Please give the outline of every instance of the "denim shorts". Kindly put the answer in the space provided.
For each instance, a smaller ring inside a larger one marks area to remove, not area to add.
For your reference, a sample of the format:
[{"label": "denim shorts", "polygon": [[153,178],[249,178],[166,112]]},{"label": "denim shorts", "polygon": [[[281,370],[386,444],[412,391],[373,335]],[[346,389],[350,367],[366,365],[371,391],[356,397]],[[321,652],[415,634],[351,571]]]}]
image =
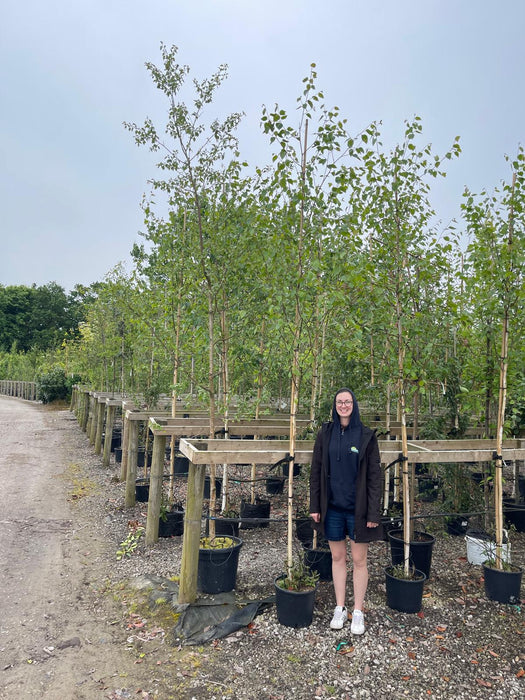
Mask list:
[{"label": "denim shorts", "polygon": [[328,507],[324,522],[324,528],[325,536],[328,541],[341,541],[345,540],[347,536],[354,541],[355,537],[354,531],[355,525],[355,517],[353,513],[343,512]]}]

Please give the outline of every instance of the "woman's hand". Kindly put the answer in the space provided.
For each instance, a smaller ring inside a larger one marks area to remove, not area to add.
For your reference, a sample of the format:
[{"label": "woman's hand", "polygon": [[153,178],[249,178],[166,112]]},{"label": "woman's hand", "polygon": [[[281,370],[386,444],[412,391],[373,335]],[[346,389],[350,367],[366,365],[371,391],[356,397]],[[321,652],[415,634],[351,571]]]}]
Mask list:
[{"label": "woman's hand", "polygon": [[316,524],[320,522],[320,513],[310,513],[310,516]]},{"label": "woman's hand", "polygon": [[375,528],[379,526],[379,523],[371,522],[367,522],[367,527],[370,528]]}]

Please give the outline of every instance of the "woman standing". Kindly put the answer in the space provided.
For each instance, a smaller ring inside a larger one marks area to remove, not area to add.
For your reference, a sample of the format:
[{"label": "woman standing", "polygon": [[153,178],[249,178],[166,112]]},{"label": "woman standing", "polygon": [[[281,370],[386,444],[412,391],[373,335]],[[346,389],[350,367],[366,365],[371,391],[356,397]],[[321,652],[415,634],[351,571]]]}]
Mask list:
[{"label": "woman standing", "polygon": [[367,555],[369,542],[382,539],[380,520],[382,486],[379,448],[375,432],[362,424],[356,399],[348,388],[340,388],[335,395],[332,412],[332,421],[323,424],[317,436],[313,453],[310,481],[310,515],[329,542],[332,558],[332,569],[336,606],[330,625],[331,629],[341,629],[349,616],[345,605],[347,570],[346,566],[347,552],[346,538],[349,536],[353,566],[354,611],[352,615],[351,634],[364,634],[363,606],[368,583]]}]

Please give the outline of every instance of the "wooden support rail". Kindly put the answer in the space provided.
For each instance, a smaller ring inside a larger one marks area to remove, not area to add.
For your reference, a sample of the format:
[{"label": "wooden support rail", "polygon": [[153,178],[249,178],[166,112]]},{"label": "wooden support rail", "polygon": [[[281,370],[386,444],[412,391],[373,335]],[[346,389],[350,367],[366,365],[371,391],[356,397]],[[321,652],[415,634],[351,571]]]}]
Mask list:
[{"label": "wooden support rail", "polygon": [[[189,531],[183,542],[179,596],[179,603],[191,603],[196,599],[197,593],[196,583],[197,579],[198,553],[204,477],[206,464],[238,464],[247,463],[268,464],[273,463],[288,456],[286,441],[210,440],[201,440],[195,441],[182,437],[179,444],[179,449],[190,461],[190,468],[188,480],[188,503],[191,503],[191,513],[186,513],[185,526]],[[471,441],[423,441],[416,443],[412,442],[409,447],[409,461],[421,463],[452,462],[472,462],[492,460],[495,442],[487,440]],[[502,451],[504,460],[525,459],[525,440],[509,440],[504,442]],[[382,463],[387,465],[399,457],[402,445],[393,441],[380,441],[379,445]],[[313,441],[297,441],[294,461],[306,463],[311,461]],[[165,436],[165,429],[155,436],[155,440]]]}]

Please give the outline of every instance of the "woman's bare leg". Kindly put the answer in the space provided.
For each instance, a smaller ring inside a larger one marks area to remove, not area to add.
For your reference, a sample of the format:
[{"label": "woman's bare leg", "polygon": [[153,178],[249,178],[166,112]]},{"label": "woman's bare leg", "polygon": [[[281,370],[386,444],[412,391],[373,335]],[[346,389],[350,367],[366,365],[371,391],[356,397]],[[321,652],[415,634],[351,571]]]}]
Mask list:
[{"label": "woman's bare leg", "polygon": [[367,554],[368,550],[368,543],[357,543],[351,540],[351,552],[353,564],[353,577],[354,599],[354,609],[363,611],[364,601],[368,584]]},{"label": "woman's bare leg", "polygon": [[332,575],[336,601],[336,605],[341,606],[345,606],[346,585],[347,571],[347,549],[346,540],[340,541],[329,541],[329,544],[332,556]]}]

